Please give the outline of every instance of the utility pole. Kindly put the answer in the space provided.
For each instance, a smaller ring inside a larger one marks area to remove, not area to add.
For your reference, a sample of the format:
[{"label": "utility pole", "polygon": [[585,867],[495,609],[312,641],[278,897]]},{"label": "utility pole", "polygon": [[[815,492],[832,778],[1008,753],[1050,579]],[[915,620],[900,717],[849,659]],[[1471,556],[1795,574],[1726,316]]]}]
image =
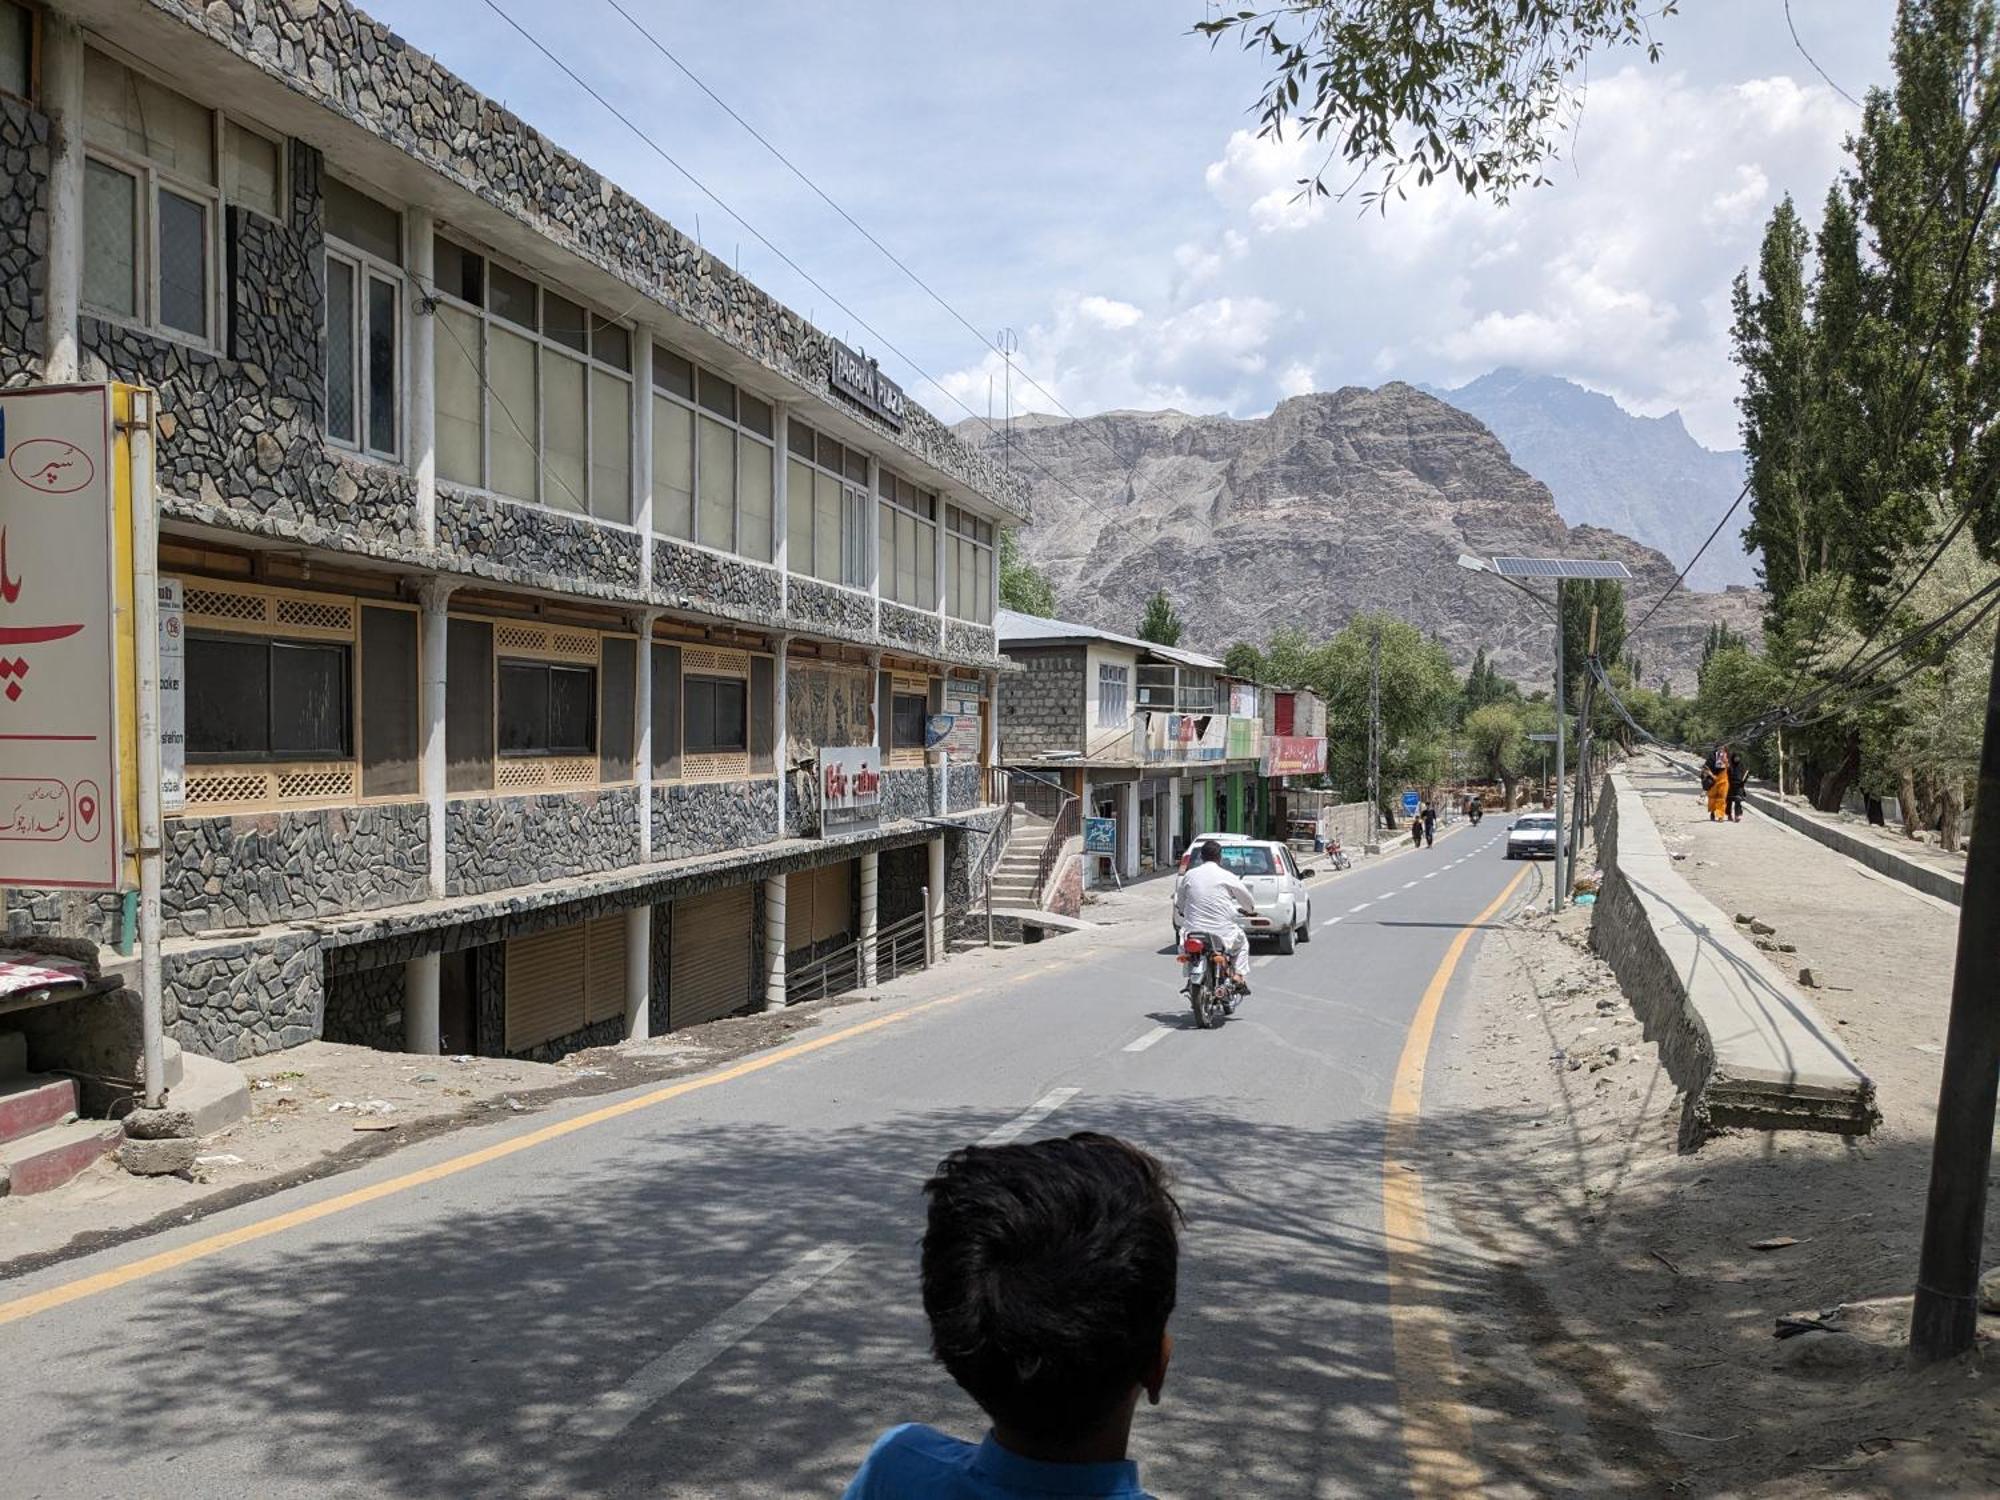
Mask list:
[{"label": "utility pole", "polygon": [[2000,641],[1996,641],[1977,785],[1978,808],[1967,858],[1955,967],[1911,1335],[1911,1355],[1918,1364],[1939,1361],[1973,1349],[1976,1335],[1982,1238],[2000,1072],[2000,947],[1991,936],[2000,925],[2000,819],[1991,811],[2000,807]]},{"label": "utility pole", "polygon": [[1556,757],[1553,807],[1555,832],[1553,856],[1554,891],[1552,897],[1552,912],[1559,914],[1564,904],[1565,884],[1564,806],[1566,709],[1565,668],[1564,658],[1563,579],[1559,577],[1555,580],[1556,650],[1555,696],[1556,716]]},{"label": "utility pole", "polygon": [[1583,828],[1588,818],[1589,797],[1588,777],[1591,743],[1591,708],[1594,695],[1598,617],[1598,606],[1592,605],[1587,642],[1587,664],[1591,669],[1583,680],[1578,709],[1576,790],[1573,800],[1568,850],[1569,862],[1572,870],[1580,856]]},{"label": "utility pole", "polygon": [[1373,855],[1380,852],[1379,822],[1380,795],[1379,774],[1380,726],[1380,668],[1381,632],[1379,623],[1371,624],[1370,649],[1368,764],[1368,837],[1363,852]]}]

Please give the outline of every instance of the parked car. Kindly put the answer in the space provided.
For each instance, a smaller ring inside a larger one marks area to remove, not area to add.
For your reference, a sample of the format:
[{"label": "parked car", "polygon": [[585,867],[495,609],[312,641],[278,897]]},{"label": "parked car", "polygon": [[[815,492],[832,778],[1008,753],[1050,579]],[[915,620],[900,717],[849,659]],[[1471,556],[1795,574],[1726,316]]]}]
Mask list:
[{"label": "parked car", "polygon": [[1505,857],[1509,859],[1543,857],[1553,858],[1557,845],[1555,817],[1553,813],[1537,812],[1519,816],[1508,831],[1505,846]]},{"label": "parked car", "polygon": [[[1195,851],[1209,837],[1222,845],[1222,864],[1245,883],[1258,909],[1258,916],[1244,919],[1242,924],[1247,937],[1274,939],[1279,953],[1290,954],[1296,943],[1310,941],[1310,899],[1303,882],[1314,871],[1299,864],[1291,849],[1281,842],[1254,840],[1242,835],[1221,834],[1194,840],[1183,858],[1174,886],[1176,912],[1180,885]],[[1174,927],[1175,944],[1183,937],[1176,920]]]}]

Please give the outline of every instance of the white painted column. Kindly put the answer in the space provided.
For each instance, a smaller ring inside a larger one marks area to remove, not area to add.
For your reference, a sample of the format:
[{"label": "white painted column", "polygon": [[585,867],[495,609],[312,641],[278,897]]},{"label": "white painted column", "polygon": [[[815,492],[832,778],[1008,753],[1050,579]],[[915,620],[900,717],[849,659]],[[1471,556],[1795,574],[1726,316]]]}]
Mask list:
[{"label": "white painted column", "polygon": [[427,807],[428,837],[428,892],[432,899],[441,899],[447,894],[447,742],[446,721],[448,641],[448,601],[454,586],[444,579],[432,578],[420,587],[421,669],[420,711],[422,718],[420,785]]},{"label": "white painted column", "polygon": [[1168,811],[1165,827],[1165,841],[1162,852],[1169,858],[1173,857],[1176,844],[1189,835],[1181,826],[1181,813],[1184,778],[1176,777],[1168,782]]},{"label": "white painted column", "polygon": [[786,1003],[787,883],[785,875],[766,877],[764,882],[765,906],[763,1010],[782,1009]]},{"label": "white painted column", "polygon": [[776,793],[778,838],[785,838],[789,791],[788,712],[788,660],[790,635],[782,635],[777,638],[774,667],[774,708],[773,761],[777,780]]},{"label": "white painted column", "polygon": [[878,922],[879,852],[868,852],[859,856],[859,940],[861,948],[861,985],[865,988],[877,984],[878,962],[877,948]]},{"label": "white painted column", "polygon": [[645,1039],[649,1034],[651,967],[651,904],[642,904],[628,909],[626,916],[626,994],[625,1035],[628,1040]]},{"label": "white painted column", "polygon": [[930,951],[935,961],[942,961],[945,954],[945,840],[942,834],[931,837],[927,846],[928,862],[927,881],[930,905],[928,916],[930,931]]},{"label": "white painted column", "polygon": [[1124,784],[1121,790],[1121,817],[1117,866],[1123,878],[1132,879],[1138,875],[1139,829],[1139,784],[1135,781]]},{"label": "white painted column", "polygon": [[633,523],[639,539],[641,588],[650,595],[654,536],[653,507],[653,428],[652,361],[654,345],[650,330],[641,324],[633,330],[633,387],[635,394],[632,430]]},{"label": "white painted column", "polygon": [[439,1049],[441,959],[439,954],[428,954],[405,961],[404,967],[403,1028],[404,1052],[422,1055],[438,1055]]},{"label": "white painted column", "polygon": [[428,210],[412,207],[406,214],[408,284],[408,443],[418,525],[424,546],[436,544],[436,507],[435,310],[426,304],[434,288],[434,219]]},{"label": "white painted column", "polygon": [[83,42],[80,27],[74,20],[47,10],[43,15],[40,67],[43,104],[51,119],[44,337],[44,379],[50,383],[70,383],[80,379],[79,321],[83,232],[84,173]]}]

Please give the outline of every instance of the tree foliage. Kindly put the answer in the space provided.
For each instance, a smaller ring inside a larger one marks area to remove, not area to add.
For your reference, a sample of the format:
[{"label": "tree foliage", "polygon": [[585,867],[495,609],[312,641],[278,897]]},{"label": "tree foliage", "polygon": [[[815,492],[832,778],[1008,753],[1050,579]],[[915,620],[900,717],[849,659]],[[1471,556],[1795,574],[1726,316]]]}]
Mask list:
[{"label": "tree foliage", "polygon": [[1179,645],[1183,632],[1183,623],[1163,587],[1155,591],[1149,600],[1137,633],[1140,638],[1157,645],[1172,647]]},{"label": "tree foliage", "polygon": [[[1677,0],[1291,0],[1274,8],[1223,13],[1194,27],[1217,45],[1228,37],[1263,58],[1271,73],[1256,107],[1261,137],[1280,138],[1288,131],[1327,146],[1319,171],[1298,181],[1301,194],[1342,195],[1372,171],[1378,179],[1363,200],[1379,205],[1440,178],[1454,182],[1467,194],[1506,203],[1517,190],[1544,184],[1562,135],[1580,114],[1587,61],[1601,48],[1635,47],[1655,62],[1661,54],[1649,22],[1675,12]],[[1326,180],[1338,161],[1355,170],[1353,182],[1335,189]]]},{"label": "tree foliage", "polygon": [[1606,669],[1621,662],[1627,627],[1624,586],[1620,581],[1608,579],[1567,580],[1562,587],[1561,621],[1564,647],[1565,690],[1573,707],[1589,668],[1592,610],[1597,614],[1596,655]]},{"label": "tree foliage", "polygon": [[1025,558],[1014,529],[1002,527],[1000,537],[1000,603],[1002,607],[1038,617],[1054,616],[1056,603],[1052,584],[1044,572]]}]

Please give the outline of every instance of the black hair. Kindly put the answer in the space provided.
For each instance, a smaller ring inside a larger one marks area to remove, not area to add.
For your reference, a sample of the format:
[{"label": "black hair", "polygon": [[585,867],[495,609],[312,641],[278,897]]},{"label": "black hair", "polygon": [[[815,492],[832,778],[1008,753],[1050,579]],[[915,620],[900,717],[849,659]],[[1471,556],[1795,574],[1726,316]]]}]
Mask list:
[{"label": "black hair", "polygon": [[1029,1144],[961,1148],[943,1160],[925,1189],[930,1204],[922,1251],[922,1293],[935,1357],[996,1423],[1045,1441],[1069,1441],[1096,1431],[1154,1367],[1176,1299],[1180,1213],[1160,1163],[1146,1152],[1108,1135],[1086,1132]]},{"label": "black hair", "polygon": [[1201,848],[1201,857],[1204,862],[1220,862],[1222,858],[1221,845],[1219,841],[1211,839],[1203,841]]}]

